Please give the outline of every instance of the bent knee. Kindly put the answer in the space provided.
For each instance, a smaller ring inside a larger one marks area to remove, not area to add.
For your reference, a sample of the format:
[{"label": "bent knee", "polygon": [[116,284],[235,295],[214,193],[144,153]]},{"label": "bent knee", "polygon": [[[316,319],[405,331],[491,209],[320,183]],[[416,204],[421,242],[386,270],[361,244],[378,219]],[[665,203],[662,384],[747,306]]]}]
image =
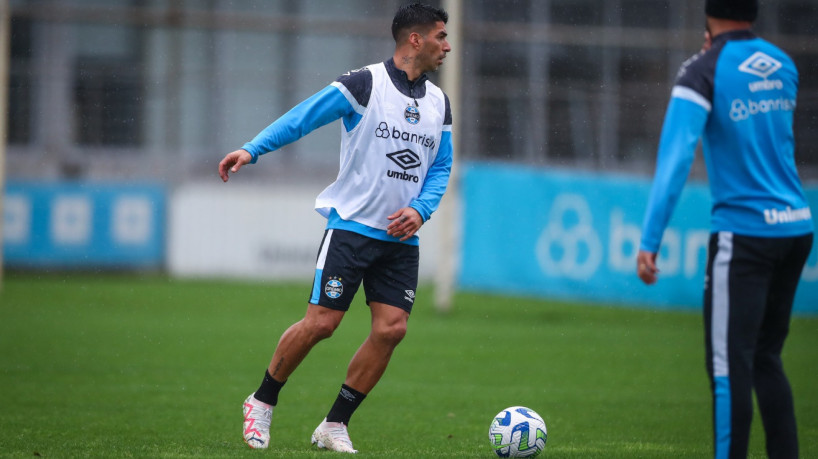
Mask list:
[{"label": "bent knee", "polygon": [[337,323],[332,322],[328,321],[317,321],[310,326],[310,331],[314,341],[319,341],[331,337],[337,327]]},{"label": "bent knee", "polygon": [[372,330],[377,340],[395,345],[397,345],[405,337],[407,330],[406,323],[399,323],[386,326],[382,326]]},{"label": "bent knee", "polygon": [[321,318],[316,320],[309,320],[304,322],[303,329],[309,337],[310,341],[317,342],[332,336],[338,325],[338,322],[324,318]]}]

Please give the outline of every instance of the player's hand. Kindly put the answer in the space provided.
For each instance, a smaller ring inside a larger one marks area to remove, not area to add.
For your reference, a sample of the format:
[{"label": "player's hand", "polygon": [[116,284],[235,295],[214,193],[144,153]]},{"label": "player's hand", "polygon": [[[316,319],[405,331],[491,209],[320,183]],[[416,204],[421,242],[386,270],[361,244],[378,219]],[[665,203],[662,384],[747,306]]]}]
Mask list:
[{"label": "player's hand", "polygon": [[227,182],[229,178],[228,175],[228,168],[231,173],[236,173],[244,165],[250,163],[252,156],[246,150],[240,149],[226,155],[219,164],[219,174],[223,181]]},{"label": "player's hand", "polygon": [[405,241],[414,235],[422,225],[423,221],[419,213],[413,208],[407,207],[401,209],[386,218],[392,221],[387,227],[387,234],[394,237],[399,237],[401,241]]},{"label": "player's hand", "polygon": [[637,257],[637,273],[639,277],[645,284],[650,285],[654,284],[657,280],[659,271],[655,263],[657,255],[656,253],[640,250]]}]

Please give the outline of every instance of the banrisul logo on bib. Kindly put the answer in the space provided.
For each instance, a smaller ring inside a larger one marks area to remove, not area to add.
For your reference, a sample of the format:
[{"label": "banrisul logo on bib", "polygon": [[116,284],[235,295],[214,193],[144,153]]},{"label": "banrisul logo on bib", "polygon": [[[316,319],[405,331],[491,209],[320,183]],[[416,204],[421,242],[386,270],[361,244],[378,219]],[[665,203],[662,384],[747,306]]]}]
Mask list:
[{"label": "banrisul logo on bib", "polygon": [[380,122],[374,131],[375,137],[383,139],[401,140],[407,142],[413,143],[432,150],[436,147],[436,140],[434,136],[429,136],[425,134],[420,134],[413,132],[399,130],[395,125],[390,127],[387,122]]},{"label": "banrisul logo on bib", "polygon": [[420,112],[418,107],[408,104],[404,112],[404,117],[406,121],[410,124],[415,125],[419,123],[420,119]]}]

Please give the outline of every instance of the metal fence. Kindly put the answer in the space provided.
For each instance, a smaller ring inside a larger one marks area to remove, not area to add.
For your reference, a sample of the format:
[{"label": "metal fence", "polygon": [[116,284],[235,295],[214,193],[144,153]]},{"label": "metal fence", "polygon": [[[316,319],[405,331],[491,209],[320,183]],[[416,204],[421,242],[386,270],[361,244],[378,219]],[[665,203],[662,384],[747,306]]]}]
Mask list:
[{"label": "metal fence", "polygon": [[[54,0],[11,0],[12,36],[9,111],[8,177],[24,179],[149,179],[174,183],[180,180],[214,180],[216,164],[223,154],[238,147],[281,114],[346,71],[389,58],[394,47],[388,28],[399,1],[367,0]],[[647,0],[465,0],[462,26],[462,71],[461,106],[454,114],[461,158],[499,160],[536,166],[651,173],[663,115],[673,79],[679,64],[701,47],[704,1]],[[763,1],[755,30],[790,53],[800,68],[801,87],[796,116],[797,157],[804,180],[818,180],[818,9],[815,0]],[[325,127],[247,172],[248,180],[326,180],[336,173],[339,127]],[[700,163],[693,173],[704,176]]]}]

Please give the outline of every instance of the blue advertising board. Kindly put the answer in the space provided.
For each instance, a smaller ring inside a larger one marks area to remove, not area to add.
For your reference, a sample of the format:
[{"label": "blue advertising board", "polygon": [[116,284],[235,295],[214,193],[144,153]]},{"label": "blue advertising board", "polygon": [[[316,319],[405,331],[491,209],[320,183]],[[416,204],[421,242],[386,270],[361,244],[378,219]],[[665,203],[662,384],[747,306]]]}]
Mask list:
[{"label": "blue advertising board", "polygon": [[156,184],[63,183],[11,182],[6,185],[3,206],[3,239],[4,265],[8,267],[46,267],[69,268],[74,267],[157,268],[163,266],[165,246],[165,190]]},{"label": "blue advertising board", "polygon": [[[664,236],[657,263],[661,271],[659,281],[650,287],[645,285],[636,277],[635,264],[641,231],[641,226],[651,183],[646,178],[573,172],[551,172],[497,164],[469,163],[463,172],[462,258],[458,284],[464,289],[665,308],[701,308],[709,229],[710,196],[708,186],[700,183],[687,183]],[[818,252],[813,246],[796,298],[795,311],[818,313]],[[814,208],[818,207],[818,189],[808,189],[808,197]]]}]

